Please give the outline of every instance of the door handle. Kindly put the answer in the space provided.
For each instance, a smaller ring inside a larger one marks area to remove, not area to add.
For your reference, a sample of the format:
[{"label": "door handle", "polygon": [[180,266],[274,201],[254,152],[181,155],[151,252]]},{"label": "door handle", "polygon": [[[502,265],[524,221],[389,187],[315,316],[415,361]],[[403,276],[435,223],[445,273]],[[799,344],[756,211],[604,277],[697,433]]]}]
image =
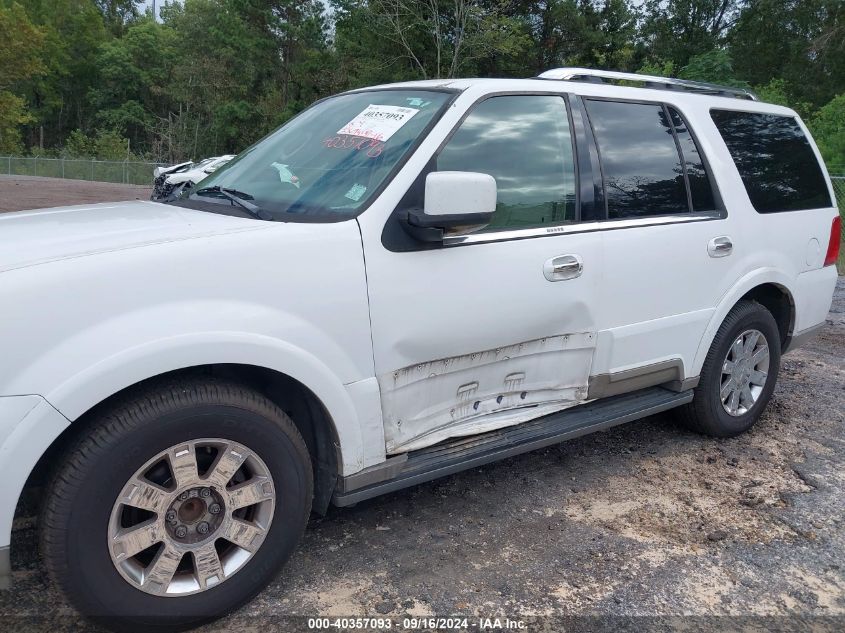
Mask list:
[{"label": "door handle", "polygon": [[710,240],[708,244],[708,254],[714,258],[724,257],[731,254],[733,248],[733,244],[730,237],[726,236],[720,236]]},{"label": "door handle", "polygon": [[576,278],[582,274],[583,270],[583,259],[578,255],[563,255],[549,259],[544,263],[543,270],[544,275],[547,280],[552,282]]}]

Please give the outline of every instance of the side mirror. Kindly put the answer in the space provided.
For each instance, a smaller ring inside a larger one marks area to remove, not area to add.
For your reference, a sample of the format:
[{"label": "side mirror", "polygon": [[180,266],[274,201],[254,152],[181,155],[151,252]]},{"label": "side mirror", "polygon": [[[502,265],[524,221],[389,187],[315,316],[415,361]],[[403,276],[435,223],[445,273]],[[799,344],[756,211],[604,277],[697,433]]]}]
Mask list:
[{"label": "side mirror", "polygon": [[413,209],[408,211],[403,223],[411,235],[423,241],[442,241],[446,231],[464,233],[480,229],[489,224],[495,211],[497,198],[497,188],[495,179],[487,174],[471,172],[446,171],[427,174],[425,185],[424,209]]}]

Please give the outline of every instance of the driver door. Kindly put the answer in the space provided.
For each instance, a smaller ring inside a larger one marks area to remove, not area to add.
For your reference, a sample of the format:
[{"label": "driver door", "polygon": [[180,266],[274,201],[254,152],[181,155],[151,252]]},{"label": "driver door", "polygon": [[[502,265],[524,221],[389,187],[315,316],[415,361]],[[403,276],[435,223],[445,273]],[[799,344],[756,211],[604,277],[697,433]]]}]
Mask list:
[{"label": "driver door", "polygon": [[360,215],[367,270],[375,367],[380,389],[387,454],[396,454],[425,447],[450,437],[469,435],[516,424],[584,401],[596,339],[596,302],[602,271],[601,243],[598,232],[578,232],[574,144],[565,99],[560,95],[507,95],[488,98],[477,103],[435,158],[436,170],[484,172],[497,179],[497,209],[488,228],[470,235],[449,237],[434,249],[421,244],[398,248],[387,237],[389,227],[367,226],[371,214]]}]

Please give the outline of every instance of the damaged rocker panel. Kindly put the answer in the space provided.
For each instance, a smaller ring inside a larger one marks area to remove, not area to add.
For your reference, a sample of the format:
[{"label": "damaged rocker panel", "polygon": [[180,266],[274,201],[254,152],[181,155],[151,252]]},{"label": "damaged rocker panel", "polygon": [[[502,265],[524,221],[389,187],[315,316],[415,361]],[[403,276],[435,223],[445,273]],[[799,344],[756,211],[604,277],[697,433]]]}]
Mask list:
[{"label": "damaged rocker panel", "polygon": [[379,376],[387,453],[392,454],[423,448],[451,437],[477,434],[540,417],[582,402],[587,398],[588,384],[596,338],[596,332],[577,332],[541,338],[492,349],[416,364]]}]

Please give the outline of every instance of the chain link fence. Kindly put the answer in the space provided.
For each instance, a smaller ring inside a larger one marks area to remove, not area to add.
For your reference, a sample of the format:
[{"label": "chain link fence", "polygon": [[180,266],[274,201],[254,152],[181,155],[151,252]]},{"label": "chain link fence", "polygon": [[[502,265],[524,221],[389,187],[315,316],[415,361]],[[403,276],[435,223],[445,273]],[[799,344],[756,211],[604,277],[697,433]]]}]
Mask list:
[{"label": "chain link fence", "polygon": [[838,206],[842,214],[845,215],[845,175],[831,175],[832,184],[838,202]]},{"label": "chain link fence", "polygon": [[167,165],[162,163],[131,161],[108,161],[89,159],[79,159],[1,156],[0,161],[0,174],[15,176],[34,176],[141,185],[151,185],[153,180],[153,170],[158,166]]}]

